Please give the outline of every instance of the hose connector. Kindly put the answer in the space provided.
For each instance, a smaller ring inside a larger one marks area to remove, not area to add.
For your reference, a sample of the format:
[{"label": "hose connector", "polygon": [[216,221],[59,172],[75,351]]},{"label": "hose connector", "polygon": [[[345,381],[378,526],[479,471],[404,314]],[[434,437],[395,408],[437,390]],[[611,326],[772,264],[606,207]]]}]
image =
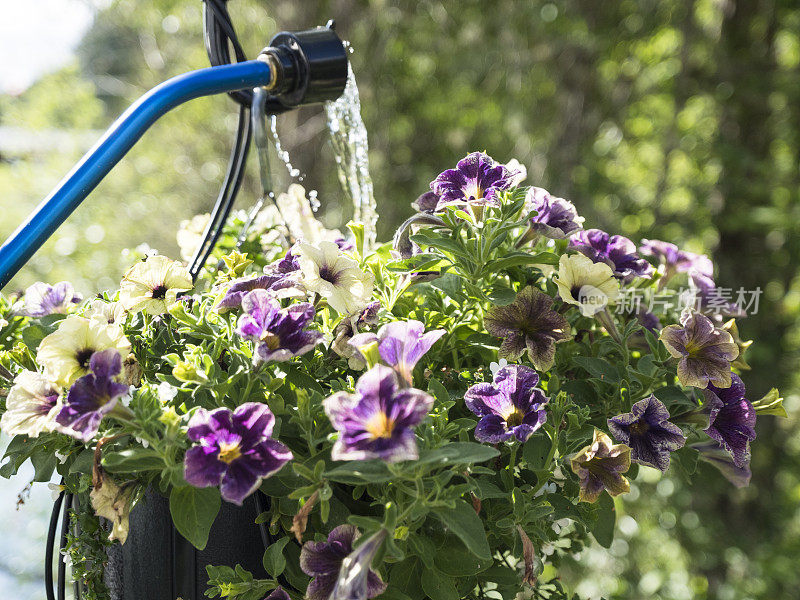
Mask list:
[{"label": "hose connector", "polygon": [[331,22],[326,26],[299,32],[280,32],[273,37],[268,47],[263,50],[259,59],[268,61],[277,68],[276,76],[269,87],[271,104],[277,103],[287,110],[302,105],[334,100],[344,92],[348,74],[348,63],[346,47],[336,33]]}]

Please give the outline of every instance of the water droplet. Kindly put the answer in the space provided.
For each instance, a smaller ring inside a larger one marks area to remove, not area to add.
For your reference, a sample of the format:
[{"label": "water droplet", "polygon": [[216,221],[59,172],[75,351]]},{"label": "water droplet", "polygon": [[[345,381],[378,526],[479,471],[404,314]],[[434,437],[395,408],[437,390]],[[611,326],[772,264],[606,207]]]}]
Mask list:
[{"label": "water droplet", "polygon": [[276,150],[276,153],[286,167],[290,177],[295,178],[301,177],[301,182],[303,177],[300,171],[292,165],[291,159],[289,153],[283,147],[281,143],[277,129],[277,119],[276,115],[271,115],[269,118],[271,137]]}]

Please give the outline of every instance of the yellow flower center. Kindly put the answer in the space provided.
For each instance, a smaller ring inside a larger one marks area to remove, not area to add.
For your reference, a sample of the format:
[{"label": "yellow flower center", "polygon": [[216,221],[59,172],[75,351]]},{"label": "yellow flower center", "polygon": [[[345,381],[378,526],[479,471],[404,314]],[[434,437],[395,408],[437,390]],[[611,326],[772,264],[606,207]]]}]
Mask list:
[{"label": "yellow flower center", "polygon": [[686,351],[689,356],[694,356],[703,348],[692,341],[688,341],[685,346]]},{"label": "yellow flower center", "polygon": [[522,424],[524,419],[525,415],[519,408],[515,408],[505,418],[506,422],[509,427],[514,427]]},{"label": "yellow flower center", "polygon": [[224,441],[219,444],[220,449],[218,456],[219,460],[228,464],[241,457],[241,454],[239,442],[224,442]]},{"label": "yellow flower center", "polygon": [[386,438],[391,438],[395,423],[383,412],[378,412],[366,423],[365,428],[375,439]]},{"label": "yellow flower center", "polygon": [[267,347],[271,350],[277,349],[280,345],[280,337],[272,332],[266,331],[260,336],[261,341],[265,343]]}]

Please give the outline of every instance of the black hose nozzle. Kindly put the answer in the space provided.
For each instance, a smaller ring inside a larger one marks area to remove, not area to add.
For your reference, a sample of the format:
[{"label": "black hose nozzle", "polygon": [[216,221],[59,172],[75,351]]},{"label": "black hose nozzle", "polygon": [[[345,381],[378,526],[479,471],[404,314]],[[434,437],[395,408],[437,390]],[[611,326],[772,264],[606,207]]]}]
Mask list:
[{"label": "black hose nozzle", "polygon": [[269,91],[271,95],[270,104],[275,108],[276,103],[285,110],[302,105],[327,101],[337,99],[344,91],[348,74],[348,62],[346,48],[334,30],[332,24],[328,26],[297,32],[281,32],[275,35],[261,54],[276,66],[277,76],[274,84]]}]

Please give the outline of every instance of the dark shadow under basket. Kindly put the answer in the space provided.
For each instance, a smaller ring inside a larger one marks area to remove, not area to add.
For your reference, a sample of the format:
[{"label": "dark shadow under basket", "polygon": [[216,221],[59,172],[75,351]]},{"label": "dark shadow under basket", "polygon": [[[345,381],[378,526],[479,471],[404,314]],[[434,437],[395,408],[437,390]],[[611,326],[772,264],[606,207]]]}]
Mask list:
[{"label": "dark shadow under basket", "polygon": [[171,520],[168,499],[151,489],[131,512],[129,536],[123,546],[116,544],[109,549],[109,559],[105,574],[112,600],[202,600],[207,586],[206,565],[227,565],[233,567],[238,563],[257,578],[268,577],[261,564],[265,543],[255,519],[259,513],[254,496],[247,498],[241,507],[223,501],[220,511],[211,529],[208,544],[204,550],[198,551],[176,531]]}]

